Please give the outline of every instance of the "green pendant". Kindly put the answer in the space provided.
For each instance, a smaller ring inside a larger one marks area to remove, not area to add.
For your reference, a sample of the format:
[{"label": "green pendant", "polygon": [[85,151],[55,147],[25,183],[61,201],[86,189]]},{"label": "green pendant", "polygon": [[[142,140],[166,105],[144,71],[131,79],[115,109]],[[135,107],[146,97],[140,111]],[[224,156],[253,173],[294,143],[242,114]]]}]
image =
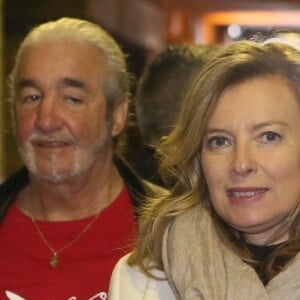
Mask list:
[{"label": "green pendant", "polygon": [[58,263],[58,257],[57,253],[54,253],[52,257],[50,259],[49,263],[52,268],[56,268]]}]

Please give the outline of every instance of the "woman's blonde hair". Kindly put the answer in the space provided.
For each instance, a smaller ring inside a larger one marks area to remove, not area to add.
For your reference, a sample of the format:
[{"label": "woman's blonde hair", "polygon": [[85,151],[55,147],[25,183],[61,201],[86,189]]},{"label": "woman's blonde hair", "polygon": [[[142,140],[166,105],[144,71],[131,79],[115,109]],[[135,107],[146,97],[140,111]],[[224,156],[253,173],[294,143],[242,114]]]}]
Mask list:
[{"label": "woman's blonde hair", "polygon": [[[249,263],[253,261],[245,246],[245,241],[230,227],[218,217],[210,203],[210,199],[204,175],[201,166],[201,155],[202,143],[208,120],[217,104],[221,94],[227,87],[232,86],[253,78],[268,76],[279,76],[287,81],[296,98],[300,101],[300,55],[297,50],[287,45],[278,43],[263,44],[251,41],[238,41],[227,46],[214,58],[209,61],[206,65],[194,78],[182,104],[181,111],[174,130],[166,140],[161,144],[160,151],[162,155],[161,168],[162,175],[166,182],[170,180],[175,183],[168,194],[159,196],[153,199],[149,199],[142,209],[139,224],[139,236],[136,249],[130,259],[130,263],[139,265],[144,272],[150,275],[151,271],[147,262],[151,261],[151,267],[163,269],[161,256],[162,248],[162,238],[168,224],[178,215],[183,213],[190,208],[202,203],[210,210],[215,222],[217,230],[223,241],[245,261]],[[278,250],[274,255],[293,257],[300,250],[299,239],[299,212],[294,218],[290,228],[290,239],[283,248]],[[272,277],[279,270],[274,270],[273,257],[270,264],[266,269],[268,270],[268,277]]]}]

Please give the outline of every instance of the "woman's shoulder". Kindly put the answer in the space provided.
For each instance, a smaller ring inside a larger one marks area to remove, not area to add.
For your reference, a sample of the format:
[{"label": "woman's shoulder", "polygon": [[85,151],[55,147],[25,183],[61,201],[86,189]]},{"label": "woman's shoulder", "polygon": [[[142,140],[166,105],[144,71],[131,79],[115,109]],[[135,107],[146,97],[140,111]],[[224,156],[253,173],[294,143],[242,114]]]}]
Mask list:
[{"label": "woman's shoulder", "polygon": [[127,256],[122,257],[116,265],[113,271],[110,283],[109,294],[109,300],[124,300],[128,299],[133,300],[137,300],[141,299],[146,300],[171,300],[176,299],[168,282],[165,278],[164,272],[157,270],[153,270],[153,275],[157,277],[163,279],[156,279],[148,276],[141,271],[139,269],[137,266],[132,266],[128,265],[127,261],[130,254],[125,255]]}]

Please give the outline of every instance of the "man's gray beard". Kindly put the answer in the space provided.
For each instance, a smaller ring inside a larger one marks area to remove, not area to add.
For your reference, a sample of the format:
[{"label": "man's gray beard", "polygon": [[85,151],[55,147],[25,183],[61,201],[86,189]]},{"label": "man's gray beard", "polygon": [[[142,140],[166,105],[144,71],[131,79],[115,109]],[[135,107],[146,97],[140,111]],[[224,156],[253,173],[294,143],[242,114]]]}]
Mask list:
[{"label": "man's gray beard", "polygon": [[101,153],[107,151],[109,147],[112,147],[112,142],[107,135],[103,138],[99,139],[98,143],[91,152],[85,151],[78,149],[75,150],[73,167],[70,172],[60,172],[57,168],[56,162],[57,158],[57,154],[53,153],[51,156],[51,171],[47,174],[41,174],[38,169],[36,163],[36,159],[35,154],[32,148],[25,150],[24,147],[19,146],[19,151],[23,160],[29,171],[31,173],[38,178],[44,181],[55,184],[59,184],[64,183],[76,176],[82,175],[86,173],[95,164],[97,159]]}]

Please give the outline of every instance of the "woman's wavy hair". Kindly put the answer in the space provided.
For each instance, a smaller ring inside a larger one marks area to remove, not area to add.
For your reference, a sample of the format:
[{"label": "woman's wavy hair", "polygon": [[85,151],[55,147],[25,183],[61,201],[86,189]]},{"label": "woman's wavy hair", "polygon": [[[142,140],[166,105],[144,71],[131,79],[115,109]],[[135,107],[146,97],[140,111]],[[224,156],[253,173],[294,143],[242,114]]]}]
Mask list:
[{"label": "woman's wavy hair", "polygon": [[[130,258],[129,263],[139,265],[141,269],[151,276],[151,268],[163,269],[162,258],[162,238],[168,224],[178,215],[197,205],[204,204],[213,216],[218,233],[223,241],[246,262],[254,264],[245,242],[238,232],[234,230],[220,219],[212,207],[205,178],[201,166],[201,153],[203,139],[208,121],[217,104],[222,92],[229,87],[233,86],[254,78],[269,76],[278,76],[288,83],[296,98],[300,101],[300,53],[295,49],[285,44],[277,43],[260,43],[252,41],[237,41],[223,48],[218,55],[210,60],[206,65],[194,78],[184,99],[175,129],[161,145],[160,150],[162,156],[161,167],[161,174],[166,182],[176,182],[167,195],[159,195],[155,198],[149,199],[142,209],[139,225],[139,236],[136,249]],[[266,272],[269,279],[279,272],[274,263],[276,256],[284,256],[288,259],[292,258],[300,249],[299,239],[300,219],[297,212],[286,229],[290,231],[290,240],[276,251],[265,267]],[[148,261],[152,262],[150,268]]]}]

